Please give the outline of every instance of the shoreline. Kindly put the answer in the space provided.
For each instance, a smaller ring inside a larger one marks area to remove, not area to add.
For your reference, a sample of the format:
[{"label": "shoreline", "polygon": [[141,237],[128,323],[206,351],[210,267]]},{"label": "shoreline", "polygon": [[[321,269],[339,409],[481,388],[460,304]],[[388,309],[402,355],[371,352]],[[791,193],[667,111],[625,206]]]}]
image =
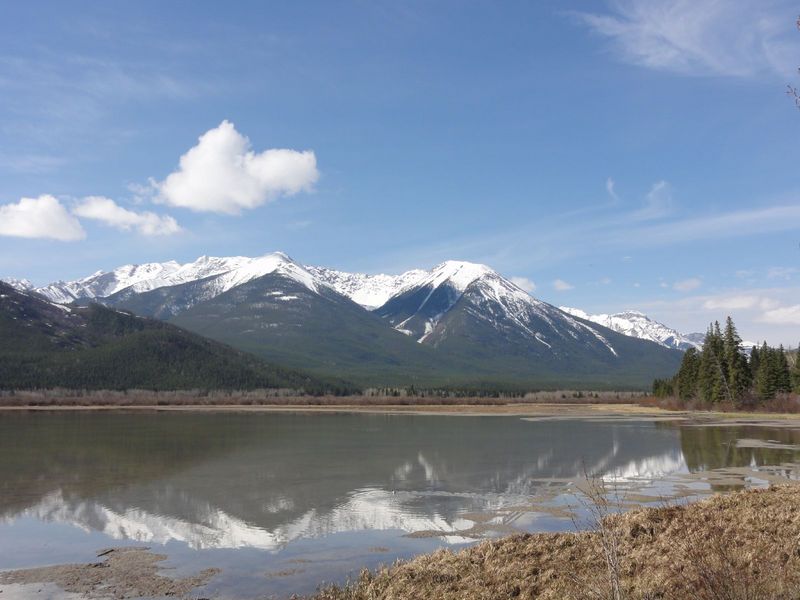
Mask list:
[{"label": "shoreline", "polygon": [[692,422],[701,425],[768,425],[800,428],[800,415],[791,413],[704,411],[677,411],[631,403],[536,403],[510,402],[486,404],[470,403],[426,404],[404,403],[400,404],[368,403],[330,404],[93,404],[89,403],[73,404],[40,404],[0,405],[0,414],[26,412],[36,413],[49,412],[119,412],[268,413],[309,413],[324,414],[347,413],[434,416],[465,416],[480,417],[493,416],[516,417],[535,420],[588,419],[646,420]]},{"label": "shoreline", "polygon": [[682,417],[690,413],[641,406],[637,404],[527,403],[494,403],[490,404],[466,403],[433,404],[417,403],[353,403],[331,404],[94,404],[90,403],[70,404],[40,404],[0,405],[0,411],[115,411],[202,412],[362,412],[420,414],[471,414],[483,416],[499,415],[510,416],[562,416],[576,415],[585,416],[635,415],[660,417],[665,416]]}]

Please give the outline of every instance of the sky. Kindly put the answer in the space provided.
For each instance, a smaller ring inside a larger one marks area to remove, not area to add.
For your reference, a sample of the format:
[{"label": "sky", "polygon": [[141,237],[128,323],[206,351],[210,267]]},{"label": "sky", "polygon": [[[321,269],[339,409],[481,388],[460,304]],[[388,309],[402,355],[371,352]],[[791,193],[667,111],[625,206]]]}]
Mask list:
[{"label": "sky", "polygon": [[800,337],[800,184],[797,160],[800,109],[786,92],[788,84],[800,87],[800,36],[797,4],[779,0],[439,1],[143,2],[33,2],[0,4],[0,276],[30,279],[36,284],[73,279],[124,264],[284,251],[301,263],[369,273],[396,273],[453,259],[486,263],[545,301],[597,313],[637,309],[683,332],[704,331],[709,321],[732,315],[744,339],[796,346]]}]

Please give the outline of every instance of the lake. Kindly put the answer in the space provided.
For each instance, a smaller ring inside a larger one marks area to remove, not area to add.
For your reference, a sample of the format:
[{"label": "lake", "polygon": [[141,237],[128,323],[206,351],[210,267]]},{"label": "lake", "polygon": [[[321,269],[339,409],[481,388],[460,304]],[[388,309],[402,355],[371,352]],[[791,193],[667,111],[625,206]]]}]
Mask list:
[{"label": "lake", "polygon": [[513,416],[485,416],[287,412],[96,412],[90,411],[10,412],[0,413],[0,570],[73,562],[94,562],[99,548],[145,545],[170,557],[163,565],[179,575],[212,566],[222,569],[202,591],[202,595],[236,598],[285,597],[292,593],[310,593],[323,582],[342,582],[360,570],[445,546],[455,548],[488,537],[514,532],[569,530],[583,517],[575,492],[585,473],[600,475],[619,490],[621,504],[690,500],[707,494],[796,477],[800,433],[789,428],[742,425],[712,426],[644,418],[525,419]]}]

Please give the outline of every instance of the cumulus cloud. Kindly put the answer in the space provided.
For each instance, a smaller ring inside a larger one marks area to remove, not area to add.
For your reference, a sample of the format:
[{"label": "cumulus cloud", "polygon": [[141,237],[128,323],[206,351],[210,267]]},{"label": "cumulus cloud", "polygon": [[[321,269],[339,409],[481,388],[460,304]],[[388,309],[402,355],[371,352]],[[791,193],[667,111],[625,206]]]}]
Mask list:
[{"label": "cumulus cloud", "polygon": [[733,9],[729,0],[617,0],[610,3],[610,10],[604,13],[577,13],[578,18],[595,32],[612,41],[625,61],[636,65],[688,75],[717,75],[735,77],[748,77],[767,72],[788,76],[794,71],[798,46],[787,23],[795,15],[790,7],[762,0],[740,0]]},{"label": "cumulus cloud", "polygon": [[675,290],[684,292],[689,291],[696,289],[702,285],[702,281],[698,278],[690,278],[675,282],[672,287]]},{"label": "cumulus cloud", "polygon": [[260,152],[253,152],[249,139],[238,132],[232,123],[226,120],[200,137],[198,143],[180,158],[179,169],[169,175],[161,182],[153,182],[157,194],[156,200],[170,205],[187,208],[197,211],[238,214],[243,210],[254,208],[283,196],[289,196],[310,190],[319,177],[314,151],[298,151],[287,149],[271,149]]},{"label": "cumulus cloud", "polygon": [[136,212],[123,208],[109,198],[97,196],[85,198],[73,209],[73,213],[80,217],[99,221],[105,224],[121,230],[134,230],[143,235],[149,236],[168,235],[180,232],[181,228],[173,217],[166,215],[158,215],[152,212]]},{"label": "cumulus cloud", "polygon": [[52,239],[62,241],[72,241],[84,239],[86,234],[78,220],[66,210],[59,200],[50,195],[42,195],[37,198],[22,198],[18,203],[12,204],[0,205],[0,235],[15,237]]},{"label": "cumulus cloud", "polygon": [[765,312],[757,320],[761,322],[779,325],[800,325],[800,304],[776,308]]},{"label": "cumulus cloud", "polygon": [[561,279],[556,279],[553,283],[554,289],[558,291],[566,291],[574,289],[573,285]]},{"label": "cumulus cloud", "polygon": [[536,285],[533,281],[528,278],[524,277],[512,277],[511,281],[520,288],[529,293],[531,293],[536,290]]}]

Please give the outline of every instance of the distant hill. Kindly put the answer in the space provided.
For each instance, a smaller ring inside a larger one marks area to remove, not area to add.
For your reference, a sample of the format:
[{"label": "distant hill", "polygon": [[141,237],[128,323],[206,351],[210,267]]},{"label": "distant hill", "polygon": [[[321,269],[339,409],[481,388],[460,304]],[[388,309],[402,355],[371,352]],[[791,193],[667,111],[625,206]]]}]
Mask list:
[{"label": "distant hill", "polygon": [[154,390],[291,388],[310,392],[345,391],[350,389],[347,385],[329,382],[295,371],[275,366],[253,356],[163,322],[139,317],[96,304],[85,307],[68,307],[52,303],[34,293],[20,291],[0,281],[0,389],[25,389],[62,387],[76,389],[150,389]]}]

